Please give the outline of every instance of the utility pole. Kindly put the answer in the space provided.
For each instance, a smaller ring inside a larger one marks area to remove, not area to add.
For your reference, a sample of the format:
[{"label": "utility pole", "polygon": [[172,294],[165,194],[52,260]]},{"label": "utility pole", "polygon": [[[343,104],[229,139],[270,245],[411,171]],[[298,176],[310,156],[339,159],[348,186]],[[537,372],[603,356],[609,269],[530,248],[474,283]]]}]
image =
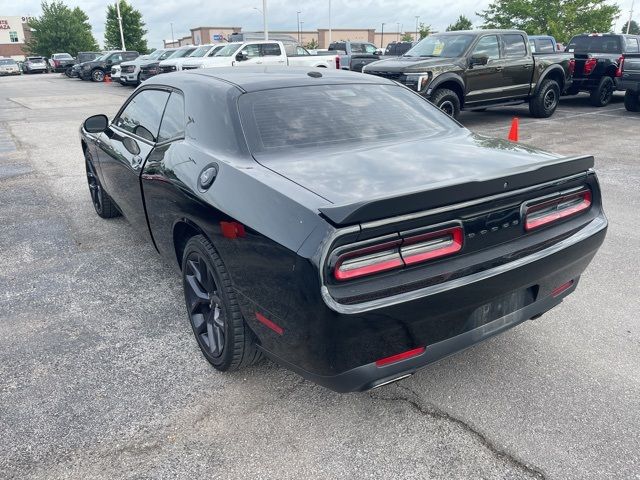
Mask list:
[{"label": "utility pole", "polygon": [[630,30],[630,27],[632,19],[634,7],[635,0],[632,0],[631,8],[630,13],[629,20],[627,25],[626,34],[629,34]]},{"label": "utility pole", "polygon": [[263,24],[264,36],[264,40],[268,40],[268,32],[267,11],[267,0],[263,0]]},{"label": "utility pole", "polygon": [[331,0],[329,0],[329,25],[328,36],[329,44],[333,43],[332,42],[332,35],[331,16]]},{"label": "utility pole", "polygon": [[126,52],[122,23],[122,18],[120,12],[120,8],[119,6],[120,0],[116,0],[116,4],[117,16],[119,24],[120,33],[122,50]]},{"label": "utility pole", "polygon": [[174,34],[173,26],[173,22],[170,22],[171,30],[172,46],[176,46],[173,44],[175,43]]},{"label": "utility pole", "polygon": [[297,11],[297,26],[298,42],[300,45],[301,41],[301,35],[300,16],[301,11]]},{"label": "utility pole", "polygon": [[416,42],[419,41],[419,24],[418,22],[420,17],[419,16],[415,16],[416,22],[415,36],[415,40]]},{"label": "utility pole", "polygon": [[400,38],[400,24],[398,21],[397,26],[397,37],[396,41],[399,42]]},{"label": "utility pole", "polygon": [[381,48],[384,49],[384,27],[385,23],[383,21],[381,28]]}]

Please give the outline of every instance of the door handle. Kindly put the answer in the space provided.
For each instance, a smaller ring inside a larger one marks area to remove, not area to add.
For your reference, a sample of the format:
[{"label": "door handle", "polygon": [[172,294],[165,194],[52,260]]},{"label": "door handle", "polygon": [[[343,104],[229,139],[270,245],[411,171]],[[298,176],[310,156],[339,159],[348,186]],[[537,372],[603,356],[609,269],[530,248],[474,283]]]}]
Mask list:
[{"label": "door handle", "polygon": [[140,155],[136,155],[132,157],[131,162],[133,168],[135,168],[139,167],[142,162],[142,159]]},{"label": "door handle", "polygon": [[496,66],[495,69],[495,71],[499,72],[503,70],[503,67],[501,66]]},{"label": "door handle", "polygon": [[530,69],[532,66],[533,65],[527,64],[522,66],[524,67],[522,68],[526,69]]},{"label": "door handle", "polygon": [[264,62],[260,61],[256,61],[256,64],[261,64]]}]

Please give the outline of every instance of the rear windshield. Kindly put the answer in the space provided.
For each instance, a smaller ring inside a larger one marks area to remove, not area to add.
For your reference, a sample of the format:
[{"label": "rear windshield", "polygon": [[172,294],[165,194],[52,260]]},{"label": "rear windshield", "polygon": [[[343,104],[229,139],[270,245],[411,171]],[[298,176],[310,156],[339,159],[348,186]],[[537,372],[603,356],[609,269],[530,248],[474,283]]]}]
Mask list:
[{"label": "rear windshield", "polygon": [[346,44],[344,43],[333,43],[329,45],[328,50],[331,51],[345,51],[346,53]]},{"label": "rear windshield", "polygon": [[425,100],[401,86],[356,84],[352,85],[324,85],[287,88],[249,93],[241,96],[239,102],[241,116],[246,138],[253,153],[263,153],[294,148],[299,149],[338,145],[357,145],[376,141],[425,136],[432,136],[449,129],[458,128],[457,124]]},{"label": "rear windshield", "polygon": [[69,54],[64,53],[62,54],[54,54],[54,59],[72,59],[73,57]]},{"label": "rear windshield", "polygon": [[622,49],[620,41],[620,37],[614,36],[595,36],[581,35],[572,38],[566,48],[566,52],[595,53],[622,53]]},{"label": "rear windshield", "polygon": [[11,59],[0,59],[0,65],[15,65],[17,64],[16,61],[15,61]]}]

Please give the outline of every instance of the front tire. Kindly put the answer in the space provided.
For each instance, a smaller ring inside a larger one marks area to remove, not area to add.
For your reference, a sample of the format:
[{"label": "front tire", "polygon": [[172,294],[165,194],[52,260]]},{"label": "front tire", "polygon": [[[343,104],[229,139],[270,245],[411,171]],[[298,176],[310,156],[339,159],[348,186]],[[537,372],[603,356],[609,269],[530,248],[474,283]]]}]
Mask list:
[{"label": "front tire", "polygon": [[591,91],[590,100],[591,105],[598,107],[603,107],[609,104],[612,98],[615,86],[612,78],[605,75],[600,81],[597,88]]},{"label": "front tire", "polygon": [[120,216],[121,214],[116,205],[108,194],[103,189],[95,170],[92,157],[88,150],[85,153],[85,160],[87,177],[92,203],[97,214],[102,218],[111,218]]},{"label": "front tire", "polygon": [[626,110],[630,112],[640,112],[640,92],[637,91],[627,90],[625,94],[624,102]]},{"label": "front tire", "polygon": [[105,77],[105,74],[103,70],[99,69],[96,69],[92,72],[91,77],[92,81],[97,82],[103,82]]},{"label": "front tire", "polygon": [[219,371],[232,371],[255,363],[262,358],[262,353],[257,349],[253,333],[246,324],[242,316],[229,276],[221,259],[212,244],[202,235],[196,235],[187,242],[183,255],[182,266],[183,284],[186,304],[191,325],[199,347],[207,360]]},{"label": "front tire", "polygon": [[64,72],[65,74],[68,78],[72,78],[72,67],[67,67]]},{"label": "front tire", "polygon": [[533,98],[530,99],[529,106],[530,114],[536,118],[546,118],[551,117],[557,108],[560,96],[560,88],[556,80],[546,79],[542,83],[540,88]]},{"label": "front tire", "polygon": [[431,102],[438,108],[453,118],[457,118],[460,112],[461,104],[459,97],[454,91],[444,88],[435,90],[431,97]]}]

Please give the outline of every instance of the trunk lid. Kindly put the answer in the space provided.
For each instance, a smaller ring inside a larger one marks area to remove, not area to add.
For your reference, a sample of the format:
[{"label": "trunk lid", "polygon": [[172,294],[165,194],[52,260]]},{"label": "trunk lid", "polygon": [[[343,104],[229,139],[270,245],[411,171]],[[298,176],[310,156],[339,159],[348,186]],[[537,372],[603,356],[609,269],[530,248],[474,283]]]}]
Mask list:
[{"label": "trunk lid", "polygon": [[376,220],[406,214],[510,191],[550,181],[585,171],[593,166],[593,157],[565,158],[513,143],[471,134],[461,135],[457,133],[436,138],[405,140],[349,149],[321,149],[305,151],[305,162],[297,162],[289,156],[263,155],[255,156],[259,163],[324,198],[330,203],[319,211],[335,225],[344,225]]}]

